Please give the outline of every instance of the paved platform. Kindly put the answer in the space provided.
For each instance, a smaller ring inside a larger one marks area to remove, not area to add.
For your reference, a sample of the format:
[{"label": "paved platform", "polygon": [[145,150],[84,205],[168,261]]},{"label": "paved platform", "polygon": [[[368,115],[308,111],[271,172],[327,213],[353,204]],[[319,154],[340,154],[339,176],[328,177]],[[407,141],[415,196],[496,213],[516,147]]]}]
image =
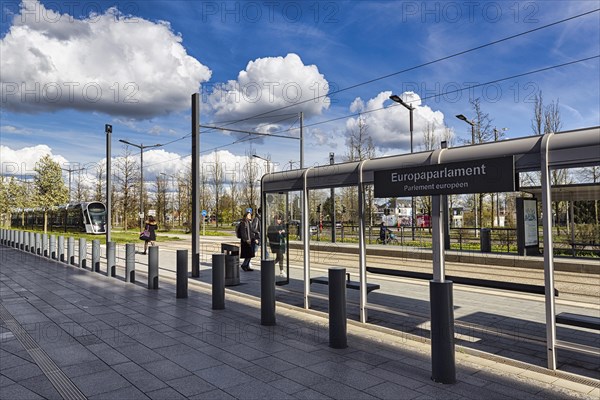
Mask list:
[{"label": "paved platform", "polygon": [[252,296],[227,290],[225,310],[211,310],[210,285],[191,279],[188,299],[175,299],[175,282],[162,275],[158,290],[147,290],[142,273],[134,284],[0,245],[0,399],[72,398],[107,399],[411,399],[530,399],[600,398],[600,389],[596,386],[578,382],[564,373],[553,373],[525,363],[507,363],[456,351],[457,384],[445,385],[431,382],[430,345],[410,336],[373,329],[354,323],[348,325],[348,349],[337,350],[329,348],[327,320],[324,314],[278,303],[276,327],[260,326],[260,302]]}]

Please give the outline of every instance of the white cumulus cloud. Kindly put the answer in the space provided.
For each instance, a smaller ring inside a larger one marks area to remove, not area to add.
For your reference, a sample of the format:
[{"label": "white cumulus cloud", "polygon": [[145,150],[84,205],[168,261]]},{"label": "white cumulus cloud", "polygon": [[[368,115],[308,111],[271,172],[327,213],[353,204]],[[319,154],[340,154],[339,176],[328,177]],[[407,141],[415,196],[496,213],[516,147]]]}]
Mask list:
[{"label": "white cumulus cloud", "polygon": [[[259,128],[262,132],[268,132],[280,127],[281,114],[290,114],[304,112],[306,116],[319,115],[329,107],[330,100],[326,97],[319,97],[327,94],[329,89],[327,81],[315,65],[305,65],[298,55],[292,53],[282,57],[267,57],[257,59],[248,63],[245,70],[239,72],[236,80],[232,80],[214,87],[211,94],[207,98],[209,106],[218,120],[231,120],[247,118],[284,107],[290,107],[266,116],[260,121],[252,120],[254,126],[262,124]],[[283,123],[290,125],[288,121]]]},{"label": "white cumulus cloud", "polygon": [[[376,97],[365,101],[358,97],[352,102],[349,108],[352,113],[365,113],[365,115],[355,118],[351,118],[346,121],[346,127],[347,133],[359,131],[359,117],[366,123],[367,135],[371,137],[376,148],[384,151],[400,149],[410,153],[410,137],[409,110],[403,106],[390,100],[391,91],[380,92]],[[429,126],[434,128],[436,134],[441,134],[444,128],[444,114],[440,111],[435,111],[426,105],[422,105],[420,97],[415,92],[405,92],[400,96],[405,103],[414,107],[413,114],[413,148],[415,152],[420,150],[424,130]],[[384,106],[386,109],[380,111]],[[398,105],[393,107],[390,105]],[[369,112],[375,110],[379,111]]]},{"label": "white cumulus cloud", "polygon": [[155,22],[124,15],[115,6],[102,14],[92,14],[80,19],[48,9],[37,0],[23,0],[19,12],[14,16],[10,29],[0,41],[1,97],[2,107],[17,112],[37,112],[70,109],[95,111],[137,118],[145,118],[189,108],[190,94],[198,91],[200,83],[210,79],[211,71],[187,53],[182,44],[182,38],[174,33],[167,22]]},{"label": "white cumulus cloud", "polygon": [[18,176],[24,179],[35,174],[35,169],[36,165],[43,156],[48,155],[62,167],[68,168],[68,161],[62,156],[52,154],[52,149],[46,145],[38,145],[30,147],[26,147],[19,149],[13,149],[7,146],[0,145],[1,174],[9,176]]}]

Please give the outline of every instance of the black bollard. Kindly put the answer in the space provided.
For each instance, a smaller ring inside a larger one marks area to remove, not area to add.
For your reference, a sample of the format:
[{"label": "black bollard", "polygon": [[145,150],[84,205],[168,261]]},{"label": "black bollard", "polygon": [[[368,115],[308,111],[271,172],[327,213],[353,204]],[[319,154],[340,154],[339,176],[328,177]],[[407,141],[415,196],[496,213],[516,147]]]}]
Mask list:
[{"label": "black bollard", "polygon": [[261,260],[261,325],[268,326],[272,326],[276,325],[276,320],[275,313],[276,309],[275,294],[275,264],[274,260]]},{"label": "black bollard", "polygon": [[133,283],[135,282],[135,244],[129,242],[126,246],[126,254],[125,277],[125,281]]},{"label": "black bollard", "polygon": [[453,300],[453,296],[452,281],[436,282],[438,281],[430,281],[431,335],[432,380],[439,383],[452,384],[456,382],[454,331]]},{"label": "black bollard", "polygon": [[176,265],[176,298],[188,298],[188,251],[184,249],[185,250],[177,250],[176,255],[177,264]]},{"label": "black bollard", "polygon": [[86,266],[87,247],[86,240],[85,238],[79,238],[79,267],[81,268],[85,268]]},{"label": "black bollard", "polygon": [[111,277],[115,277],[116,275],[116,261],[115,263],[116,257],[115,253],[116,251],[116,243],[114,242],[109,241],[106,245],[107,270],[107,276]]},{"label": "black bollard", "polygon": [[328,269],[329,295],[329,346],[336,349],[342,349],[347,347],[347,323],[346,300],[346,268],[333,267]]},{"label": "black bollard", "polygon": [[30,252],[35,253],[36,251],[36,235],[34,232],[30,232],[29,234]]},{"label": "black bollard", "polygon": [[225,259],[226,255],[221,253],[222,254],[212,254],[212,309],[216,310],[220,310],[225,308]]},{"label": "black bollard", "polygon": [[159,250],[158,246],[151,246],[148,250],[148,289],[159,289]]},{"label": "black bollard", "polygon": [[98,239],[94,239],[93,241],[92,239],[92,265],[91,267],[93,272],[100,272],[100,242]]}]

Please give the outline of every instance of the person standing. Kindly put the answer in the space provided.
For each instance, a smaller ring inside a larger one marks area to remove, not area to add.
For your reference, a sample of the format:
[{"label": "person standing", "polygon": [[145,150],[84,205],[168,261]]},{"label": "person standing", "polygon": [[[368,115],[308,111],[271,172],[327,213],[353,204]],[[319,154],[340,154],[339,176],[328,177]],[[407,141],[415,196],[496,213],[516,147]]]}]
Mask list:
[{"label": "person standing", "polygon": [[247,271],[253,271],[250,263],[252,258],[255,257],[255,244],[257,244],[256,233],[252,229],[252,211],[247,210],[238,228],[240,232],[240,258],[245,259],[241,265],[242,270]]},{"label": "person standing", "polygon": [[286,233],[284,225],[282,223],[282,218],[280,215],[276,215],[274,224],[270,225],[267,230],[267,236],[269,241],[269,245],[272,252],[276,255],[275,264],[279,263],[280,275],[282,277],[286,277],[283,264],[284,253],[286,249]]},{"label": "person standing", "polygon": [[145,225],[144,232],[148,231],[148,235],[147,237],[144,241],[144,251],[142,254],[146,255],[147,253],[148,244],[150,243],[151,247],[155,245],[156,237],[156,231],[158,228],[158,226],[153,216],[149,216],[148,220],[145,223]]}]

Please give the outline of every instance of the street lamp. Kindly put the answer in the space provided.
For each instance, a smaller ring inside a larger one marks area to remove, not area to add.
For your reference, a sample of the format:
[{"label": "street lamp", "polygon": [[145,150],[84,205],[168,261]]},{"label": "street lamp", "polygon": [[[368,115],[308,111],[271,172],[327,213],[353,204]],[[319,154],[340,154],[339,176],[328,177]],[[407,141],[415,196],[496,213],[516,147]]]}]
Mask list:
[{"label": "street lamp", "polygon": [[[407,104],[403,101],[401,97],[397,95],[388,96],[391,100],[400,104],[404,107],[409,110],[409,120],[410,142],[410,149],[411,155],[413,152],[413,112],[415,108],[411,104]],[[414,197],[411,197],[411,220],[412,240],[415,241],[415,215],[414,211],[415,207]],[[397,217],[396,210],[396,204],[394,204],[394,211]],[[394,203],[397,201],[394,198]]]},{"label": "street lamp", "polygon": [[[455,117],[465,122],[471,126],[472,144],[472,145],[475,144],[475,122],[470,120],[465,116],[463,114],[459,114]],[[477,194],[474,194],[474,198],[475,218],[475,224],[476,236],[477,234],[478,219],[477,200]]]},{"label": "street lamp", "polygon": [[140,227],[142,231],[144,228],[144,217],[143,196],[143,153],[144,149],[148,148],[159,147],[163,144],[146,145],[140,144],[138,145],[122,139],[120,139],[119,142],[136,147],[140,149],[140,210],[139,214],[140,220]]},{"label": "street lamp", "polygon": [[72,169],[70,168],[60,168],[64,171],[67,171],[69,174],[69,191],[68,200],[70,204],[71,202],[71,176],[72,172],[76,172],[84,170],[85,168]]},{"label": "street lamp", "polygon": [[267,171],[266,169],[267,174],[270,174],[270,167],[271,161],[269,159],[259,156],[255,154],[253,154],[253,157],[256,158],[260,159],[266,162],[266,163]]}]

